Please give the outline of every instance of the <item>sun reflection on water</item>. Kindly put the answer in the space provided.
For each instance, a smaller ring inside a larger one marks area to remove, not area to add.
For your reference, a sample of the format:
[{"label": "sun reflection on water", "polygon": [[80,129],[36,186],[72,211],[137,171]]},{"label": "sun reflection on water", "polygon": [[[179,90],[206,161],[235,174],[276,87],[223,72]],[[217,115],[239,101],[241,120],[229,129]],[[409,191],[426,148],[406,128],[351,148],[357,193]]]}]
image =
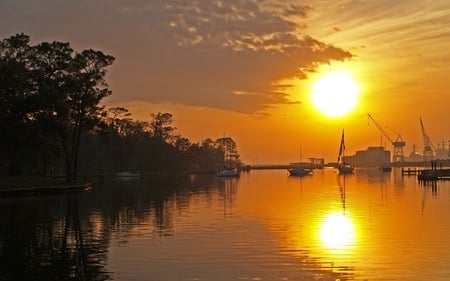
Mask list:
[{"label": "sun reflection on water", "polygon": [[348,214],[340,212],[332,212],[325,216],[323,220],[320,225],[319,232],[320,239],[324,247],[330,250],[335,251],[345,251],[353,248],[355,244],[356,234],[355,226],[351,218]]}]

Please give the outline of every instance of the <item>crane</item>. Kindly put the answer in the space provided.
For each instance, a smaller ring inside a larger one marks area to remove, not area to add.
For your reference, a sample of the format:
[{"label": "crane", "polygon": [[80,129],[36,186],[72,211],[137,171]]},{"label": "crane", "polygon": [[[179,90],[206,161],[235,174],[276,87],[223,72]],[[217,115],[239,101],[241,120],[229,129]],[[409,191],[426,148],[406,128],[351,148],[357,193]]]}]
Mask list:
[{"label": "crane", "polygon": [[424,143],[423,155],[424,161],[432,159],[434,156],[434,151],[436,151],[436,147],[434,145],[431,141],[425,130],[422,120],[420,116],[420,121],[421,127]]},{"label": "crane", "polygon": [[403,147],[407,146],[405,140],[404,142],[400,134],[397,137],[394,142],[392,139],[378,123],[368,112],[367,114],[368,116],[373,122],[376,126],[381,132],[389,141],[393,146],[394,153],[393,154],[393,162],[403,162],[404,160]]}]

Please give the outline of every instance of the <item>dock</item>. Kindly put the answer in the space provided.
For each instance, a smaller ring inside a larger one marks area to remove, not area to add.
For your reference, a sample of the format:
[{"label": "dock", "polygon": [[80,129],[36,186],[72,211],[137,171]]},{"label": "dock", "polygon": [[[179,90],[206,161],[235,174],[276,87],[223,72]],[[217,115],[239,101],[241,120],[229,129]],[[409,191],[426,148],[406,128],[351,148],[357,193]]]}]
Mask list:
[{"label": "dock", "polygon": [[421,181],[427,181],[446,180],[450,180],[450,169],[426,169],[424,170],[420,170],[418,174],[418,180]]},{"label": "dock", "polygon": [[407,168],[402,168],[401,171],[402,175],[415,175],[419,174],[420,170],[415,167],[413,168],[409,167]]},{"label": "dock", "polygon": [[316,169],[321,169],[325,167],[324,159],[322,158],[307,158],[310,160],[307,162],[294,162],[286,164],[259,164],[245,165],[244,168],[246,170],[267,170],[288,169],[295,168]]},{"label": "dock", "polygon": [[28,195],[51,194],[71,192],[78,192],[87,191],[92,189],[92,183],[85,183],[83,184],[66,184],[60,185],[38,186],[20,187],[4,188],[0,189],[0,197],[5,196],[15,196]]}]

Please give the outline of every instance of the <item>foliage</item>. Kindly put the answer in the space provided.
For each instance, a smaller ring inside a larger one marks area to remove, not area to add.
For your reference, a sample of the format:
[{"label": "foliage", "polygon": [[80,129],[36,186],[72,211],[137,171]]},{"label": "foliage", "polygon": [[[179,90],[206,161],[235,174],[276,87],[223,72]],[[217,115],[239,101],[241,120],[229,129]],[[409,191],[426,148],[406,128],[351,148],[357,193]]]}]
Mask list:
[{"label": "foliage", "polygon": [[236,164],[240,162],[236,143],[229,137],[220,138],[214,141],[208,138],[200,143],[193,143],[188,139],[177,134],[172,113],[150,113],[150,121],[133,120],[128,109],[124,107],[115,107],[106,109],[99,104],[104,98],[112,94],[105,80],[106,68],[114,62],[114,57],[92,49],[75,52],[67,42],[44,42],[31,46],[29,36],[22,33],[0,41],[0,107],[5,110],[0,111],[0,129],[3,135],[0,139],[0,159],[3,169],[0,173],[7,174],[15,173],[49,175],[64,174],[69,182],[75,181],[79,173],[88,174],[126,170],[163,171],[215,172],[224,162]]},{"label": "foliage", "polygon": [[152,119],[150,123],[151,128],[153,133],[153,136],[158,139],[165,142],[170,141],[171,135],[172,132],[176,130],[176,128],[171,126],[172,122],[173,122],[173,118],[172,114],[168,113],[163,113],[160,112],[156,113],[150,113],[150,115]]},{"label": "foliage", "polygon": [[[103,108],[99,106],[100,101],[111,93],[105,81],[106,67],[112,64],[114,58],[99,51],[85,50],[79,53],[74,53],[69,43],[57,42],[44,42],[34,46],[30,45],[29,36],[22,34],[18,34],[0,42],[0,64],[5,74],[2,78],[0,93],[2,97],[1,105],[8,109],[1,118],[1,124],[7,133],[7,137],[15,147],[10,152],[27,143],[17,138],[26,136],[36,128],[47,136],[46,145],[53,144],[56,139],[62,148],[66,169],[67,181],[74,181],[77,175],[78,155],[81,138],[83,131],[93,130],[100,121],[103,114]],[[9,157],[3,161],[11,161],[14,157],[13,153],[9,153]],[[13,125],[9,120],[16,120]]]}]

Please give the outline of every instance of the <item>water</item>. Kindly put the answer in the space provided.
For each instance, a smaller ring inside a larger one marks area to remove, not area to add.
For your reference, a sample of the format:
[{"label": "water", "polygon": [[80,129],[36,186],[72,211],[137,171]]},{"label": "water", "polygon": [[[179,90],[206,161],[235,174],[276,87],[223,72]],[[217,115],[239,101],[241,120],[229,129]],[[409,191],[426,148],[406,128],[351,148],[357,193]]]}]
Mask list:
[{"label": "water", "polygon": [[450,276],[450,182],[440,181],[436,186],[419,184],[414,176],[402,176],[399,170],[384,174],[374,169],[359,169],[351,176],[338,176],[334,170],[315,170],[314,175],[301,178],[289,177],[285,170],[252,171],[244,174],[238,179],[223,179],[212,176],[194,176],[175,179],[155,179],[147,178],[122,180],[111,177],[95,184],[91,192],[40,197],[0,198],[0,280],[244,280],[448,280]]}]

